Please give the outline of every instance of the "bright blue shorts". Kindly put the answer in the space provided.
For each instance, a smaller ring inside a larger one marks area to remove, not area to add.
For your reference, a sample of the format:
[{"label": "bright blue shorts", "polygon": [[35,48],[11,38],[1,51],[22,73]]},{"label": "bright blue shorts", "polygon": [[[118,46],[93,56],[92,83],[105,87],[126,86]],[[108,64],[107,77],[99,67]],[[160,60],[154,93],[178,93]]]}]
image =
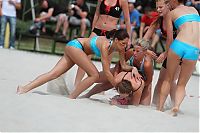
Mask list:
[{"label": "bright blue shorts", "polygon": [[80,49],[84,51],[84,49],[81,43],[76,39],[75,39],[71,41],[66,44],[66,46],[70,46]]},{"label": "bright blue shorts", "polygon": [[190,45],[184,42],[178,41],[180,40],[175,39],[171,45],[170,44],[170,49],[172,49],[172,51],[176,53],[181,58],[189,60],[198,60],[200,49],[196,47]]}]

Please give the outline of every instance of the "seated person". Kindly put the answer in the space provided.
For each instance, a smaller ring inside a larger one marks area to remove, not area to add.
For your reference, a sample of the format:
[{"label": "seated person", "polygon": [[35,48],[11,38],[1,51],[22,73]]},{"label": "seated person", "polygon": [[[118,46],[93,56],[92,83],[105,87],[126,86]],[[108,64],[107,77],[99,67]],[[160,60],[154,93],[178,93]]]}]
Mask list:
[{"label": "seated person", "polygon": [[[136,41],[137,35],[139,33],[140,21],[140,17],[141,15],[138,10],[134,8],[134,4],[131,2],[128,3],[129,11],[130,18],[132,33],[130,34],[132,34],[131,36],[132,44],[134,44],[135,39]],[[123,28],[124,29],[126,27],[124,19],[124,15],[122,14],[120,18],[120,23],[119,27],[120,26],[119,28]]]},{"label": "seated person", "polygon": [[[145,7],[145,12],[141,19],[140,29],[139,33],[139,37],[140,39],[144,37],[143,36],[149,28],[152,22],[153,22],[158,18],[159,14],[157,12],[153,11],[154,10],[150,7]],[[154,34],[152,37],[152,42],[151,47],[154,48],[155,48],[155,46],[159,40],[161,32],[161,31],[159,28]]]},{"label": "seated person", "polygon": [[[66,35],[66,31],[68,27],[67,21],[68,17],[67,14],[66,16],[67,11],[65,6],[61,6],[58,4],[50,0],[40,0],[40,4],[41,8],[40,15],[39,17],[35,19],[35,22],[41,22],[46,23],[46,21],[57,21],[56,29],[55,30],[55,34],[58,34],[59,30],[61,25],[63,24],[63,28],[62,35],[64,38]],[[46,30],[44,26],[42,29],[43,32],[46,32]]]},{"label": "seated person", "polygon": [[86,6],[85,0],[76,0],[76,2],[75,3],[71,5],[71,10],[69,11],[72,16],[70,16],[69,20],[69,24],[76,26],[80,26],[81,28],[81,37],[85,37],[86,28],[89,27],[90,27],[91,24],[89,18],[88,20],[89,15],[87,14],[89,14],[89,10],[87,4]]}]

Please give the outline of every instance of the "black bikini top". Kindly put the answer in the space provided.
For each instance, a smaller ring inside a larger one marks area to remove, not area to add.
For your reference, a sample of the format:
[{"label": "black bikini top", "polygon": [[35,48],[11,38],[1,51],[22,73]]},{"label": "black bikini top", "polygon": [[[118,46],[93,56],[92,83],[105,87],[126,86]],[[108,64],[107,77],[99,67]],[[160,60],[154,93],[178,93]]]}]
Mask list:
[{"label": "black bikini top", "polygon": [[122,12],[122,8],[120,7],[119,0],[117,0],[115,5],[113,6],[109,6],[105,4],[105,1],[107,0],[103,0],[100,5],[100,14],[103,15],[103,14],[111,16],[116,18],[120,18],[121,12]]}]

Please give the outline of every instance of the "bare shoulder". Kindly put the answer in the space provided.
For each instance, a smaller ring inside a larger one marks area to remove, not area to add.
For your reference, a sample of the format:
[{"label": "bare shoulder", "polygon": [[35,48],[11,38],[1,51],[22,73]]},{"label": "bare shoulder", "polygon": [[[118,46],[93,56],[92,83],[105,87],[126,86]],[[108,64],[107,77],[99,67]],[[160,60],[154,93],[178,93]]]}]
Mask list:
[{"label": "bare shoulder", "polygon": [[150,56],[146,56],[145,59],[145,61],[144,66],[147,67],[152,67],[153,63],[153,61],[151,57]]},{"label": "bare shoulder", "polygon": [[193,7],[192,6],[187,8],[193,12],[193,13],[198,14],[199,14],[197,10]]}]

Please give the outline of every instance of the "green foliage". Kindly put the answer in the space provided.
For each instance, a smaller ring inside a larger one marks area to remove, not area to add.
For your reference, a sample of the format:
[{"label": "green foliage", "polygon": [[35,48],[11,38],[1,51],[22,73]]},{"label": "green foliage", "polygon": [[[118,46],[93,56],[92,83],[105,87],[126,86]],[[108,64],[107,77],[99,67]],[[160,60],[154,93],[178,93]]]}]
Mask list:
[{"label": "green foliage", "polygon": [[31,20],[29,21],[23,21],[19,19],[17,19],[16,29],[17,33],[22,32],[23,32],[23,33],[28,31],[29,28],[33,22]]}]

